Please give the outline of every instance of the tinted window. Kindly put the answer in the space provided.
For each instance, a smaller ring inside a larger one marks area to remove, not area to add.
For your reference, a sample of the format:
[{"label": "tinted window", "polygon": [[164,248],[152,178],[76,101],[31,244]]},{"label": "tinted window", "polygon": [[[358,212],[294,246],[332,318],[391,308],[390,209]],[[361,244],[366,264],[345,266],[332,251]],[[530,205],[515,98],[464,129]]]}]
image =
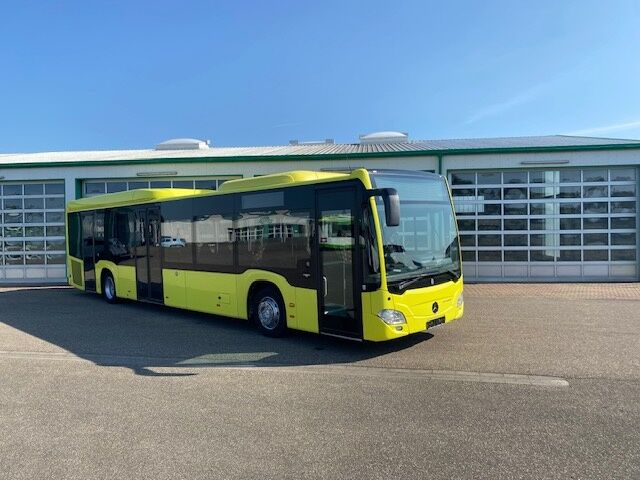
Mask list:
[{"label": "tinted window", "polygon": [[195,263],[201,268],[229,272],[233,271],[234,259],[233,202],[232,196],[219,196],[217,197],[196,198],[193,203],[194,223]]},{"label": "tinted window", "polygon": [[165,202],[161,204],[161,214],[162,218],[160,243],[163,248],[164,262],[170,267],[181,267],[191,268],[194,262],[193,255],[192,206],[194,201],[190,199],[188,200],[182,200]]}]

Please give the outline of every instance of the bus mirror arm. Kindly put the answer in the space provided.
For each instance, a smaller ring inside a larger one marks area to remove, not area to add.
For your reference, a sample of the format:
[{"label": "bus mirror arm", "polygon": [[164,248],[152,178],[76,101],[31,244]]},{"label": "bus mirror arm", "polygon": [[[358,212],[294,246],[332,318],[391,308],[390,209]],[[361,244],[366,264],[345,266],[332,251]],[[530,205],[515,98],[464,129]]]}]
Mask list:
[{"label": "bus mirror arm", "polygon": [[388,227],[400,226],[400,200],[396,189],[392,188],[383,188],[381,189],[377,189],[369,190],[370,196],[378,196],[382,197],[385,209],[385,222]]}]

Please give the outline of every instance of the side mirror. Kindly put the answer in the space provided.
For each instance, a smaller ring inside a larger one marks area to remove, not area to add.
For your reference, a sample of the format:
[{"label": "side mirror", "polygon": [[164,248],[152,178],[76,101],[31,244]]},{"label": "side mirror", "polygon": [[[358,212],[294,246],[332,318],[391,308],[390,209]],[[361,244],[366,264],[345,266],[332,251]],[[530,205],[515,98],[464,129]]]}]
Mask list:
[{"label": "side mirror", "polygon": [[380,196],[382,197],[385,209],[385,222],[388,227],[400,226],[400,200],[396,189],[392,188],[383,188],[370,191],[371,196]]}]

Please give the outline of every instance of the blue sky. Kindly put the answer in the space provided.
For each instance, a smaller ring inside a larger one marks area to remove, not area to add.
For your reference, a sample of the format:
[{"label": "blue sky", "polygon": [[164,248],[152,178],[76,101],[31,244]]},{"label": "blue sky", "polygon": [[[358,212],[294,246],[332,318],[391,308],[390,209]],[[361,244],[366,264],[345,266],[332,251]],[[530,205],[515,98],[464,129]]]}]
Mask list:
[{"label": "blue sky", "polygon": [[0,152],[100,149],[147,148],[165,139],[184,136],[208,139],[218,146],[286,144],[290,139],[310,140],[332,138],[339,142],[354,142],[359,134],[380,130],[408,131],[412,139],[456,138],[553,134],[557,133],[640,139],[640,3],[636,1],[477,1],[473,2],[383,1],[264,2],[260,1],[155,1],[105,2],[1,2],[0,11]]}]

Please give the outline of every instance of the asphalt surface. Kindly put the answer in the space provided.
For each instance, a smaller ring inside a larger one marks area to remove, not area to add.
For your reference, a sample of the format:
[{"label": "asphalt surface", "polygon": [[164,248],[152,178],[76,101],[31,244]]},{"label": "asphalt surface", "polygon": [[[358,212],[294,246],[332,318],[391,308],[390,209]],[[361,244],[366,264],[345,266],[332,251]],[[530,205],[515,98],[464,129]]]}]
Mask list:
[{"label": "asphalt surface", "polygon": [[466,316],[461,320],[394,343],[356,344],[299,332],[282,339],[265,338],[242,322],[131,302],[110,306],[95,296],[63,288],[0,289],[0,479],[55,478],[157,478],[246,478],[640,478],[640,293],[616,297],[615,285],[597,295],[558,295],[554,286],[527,286],[515,293],[510,287],[473,285],[466,289]]}]

